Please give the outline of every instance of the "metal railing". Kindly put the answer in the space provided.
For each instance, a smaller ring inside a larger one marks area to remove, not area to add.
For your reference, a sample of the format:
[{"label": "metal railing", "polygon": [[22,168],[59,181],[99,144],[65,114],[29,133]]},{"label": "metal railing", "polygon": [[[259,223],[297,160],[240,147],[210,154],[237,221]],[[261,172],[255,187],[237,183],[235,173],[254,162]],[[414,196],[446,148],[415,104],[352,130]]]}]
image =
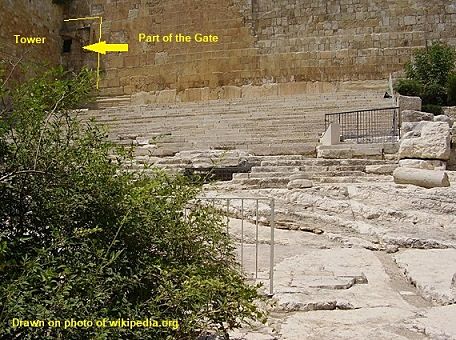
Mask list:
[{"label": "metal railing", "polygon": [[[270,230],[269,235],[269,239],[265,242],[269,244],[269,267],[267,280],[269,281],[269,295],[272,296],[274,292],[274,273],[275,213],[275,201],[273,198],[251,197],[198,197],[197,201],[207,202],[225,216],[226,230],[228,235],[230,235],[230,223],[235,219],[240,220],[240,264],[243,271],[248,271],[245,264],[245,226],[246,222],[250,221],[255,225],[254,240],[255,249],[254,262],[254,269],[253,269],[255,280],[259,280],[259,259],[260,245],[259,230],[260,216],[259,209],[260,203],[265,202],[269,209],[268,215],[265,221],[269,226]],[[248,207],[245,202],[253,202]],[[192,206],[189,206],[188,210],[192,210]]]},{"label": "metal railing", "polygon": [[351,141],[362,144],[373,143],[390,143],[398,141],[400,136],[399,107],[389,107],[385,108],[351,111],[327,114],[325,116],[325,131],[331,123],[338,123],[340,126],[342,141]]}]

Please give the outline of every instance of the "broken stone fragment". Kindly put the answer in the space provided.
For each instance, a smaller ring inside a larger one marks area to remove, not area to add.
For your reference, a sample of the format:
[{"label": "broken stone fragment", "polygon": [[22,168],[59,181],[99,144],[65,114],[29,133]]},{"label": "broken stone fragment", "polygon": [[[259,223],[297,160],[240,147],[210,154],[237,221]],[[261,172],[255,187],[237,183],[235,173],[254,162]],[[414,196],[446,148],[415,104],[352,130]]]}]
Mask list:
[{"label": "broken stone fragment", "polygon": [[387,254],[388,252],[389,254],[398,252],[399,248],[397,245],[387,245],[385,249]]},{"label": "broken stone fragment", "polygon": [[415,133],[410,135],[414,136],[412,135],[420,136],[423,125],[427,122],[421,121],[423,122],[403,122],[401,125],[401,138],[402,138],[409,132],[413,131]]},{"label": "broken stone fragment", "polygon": [[449,116],[445,115],[438,115],[434,117],[434,121],[437,122],[443,122],[447,123],[450,127],[452,127],[454,122],[453,121]]},{"label": "broken stone fragment", "polygon": [[397,167],[397,165],[395,164],[382,164],[380,165],[367,165],[365,169],[366,174],[367,173],[374,174],[391,175],[393,172]]},{"label": "broken stone fragment", "polygon": [[394,182],[397,184],[410,184],[426,188],[441,187],[449,187],[450,185],[449,179],[447,174],[443,171],[429,170],[409,168],[399,167],[393,172]]},{"label": "broken stone fragment", "polygon": [[149,144],[149,139],[146,137],[137,137],[136,140],[136,144],[140,146],[144,146]]},{"label": "broken stone fragment", "polygon": [[447,123],[441,122],[425,122],[423,125],[419,136],[416,137],[408,134],[415,134],[412,132],[407,133],[402,140],[399,150],[399,159],[411,158],[414,159],[430,159],[449,160],[451,150],[450,147],[450,129]]},{"label": "broken stone fragment", "polygon": [[401,111],[401,118],[402,122],[413,122],[428,121],[432,121],[434,117],[435,116],[431,113],[424,112],[413,110],[405,110]]},{"label": "broken stone fragment", "polygon": [[413,168],[431,170],[439,170],[441,171],[446,170],[446,162],[439,160],[432,160],[412,159],[404,159],[399,161],[399,166],[402,167]]},{"label": "broken stone fragment", "polygon": [[305,179],[296,179],[294,180],[293,180],[288,183],[287,187],[289,190],[294,189],[301,189],[310,188],[313,186],[312,181]]}]

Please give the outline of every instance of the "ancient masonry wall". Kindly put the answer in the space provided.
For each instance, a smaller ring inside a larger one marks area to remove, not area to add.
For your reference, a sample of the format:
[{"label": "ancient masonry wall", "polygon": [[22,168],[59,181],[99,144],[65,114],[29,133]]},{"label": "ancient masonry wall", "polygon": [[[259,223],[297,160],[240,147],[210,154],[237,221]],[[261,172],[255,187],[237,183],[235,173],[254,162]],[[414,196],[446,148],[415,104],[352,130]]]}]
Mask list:
[{"label": "ancient masonry wall", "polygon": [[[63,19],[63,11],[62,7],[52,3],[52,0],[0,0],[0,7],[1,14],[0,23],[0,59],[15,60],[22,57],[24,61],[54,65],[60,63],[60,56],[62,43],[60,35],[60,31]],[[28,44],[17,44],[15,35],[20,35],[24,37],[45,37],[44,43]]]},{"label": "ancient masonry wall", "polygon": [[[90,15],[102,15],[105,21],[103,38],[112,43],[130,43],[130,52],[126,54],[111,54],[103,58],[104,79],[102,83],[102,93],[112,95],[130,94],[135,92],[174,89],[178,93],[188,88],[219,88],[224,86],[261,85],[267,83],[288,83],[312,81],[332,82],[337,81],[385,79],[389,73],[401,70],[414,49],[423,47],[431,42],[440,40],[456,46],[456,5],[446,0],[311,0],[307,1],[285,0],[233,0],[229,1],[213,0],[120,0],[114,1],[90,0]],[[183,43],[179,44],[151,43],[140,43],[137,38],[140,32],[152,34],[182,33],[192,35],[197,32],[219,35],[220,41],[214,44]]]},{"label": "ancient masonry wall", "polygon": [[[96,65],[96,54],[82,51],[81,46],[98,41],[98,27],[96,21],[85,21],[62,25],[63,17],[102,16],[104,21],[102,39],[110,43],[129,43],[129,53],[111,53],[101,58],[102,68],[101,94],[110,96],[135,93],[167,90],[171,97],[183,94],[191,100],[249,95],[253,93],[278,95],[315,91],[315,81],[320,89],[330,83],[386,79],[389,73],[401,70],[414,49],[439,40],[456,46],[456,3],[446,0],[244,0],[74,0],[64,14],[61,6],[53,5],[51,0],[2,0],[0,8],[2,12],[0,28],[0,52],[4,55],[29,55],[32,59],[54,63],[62,62],[70,68]],[[146,43],[137,41],[139,33],[165,35],[171,33],[193,34],[198,33],[218,35],[218,43]],[[14,43],[14,34],[47,36],[47,43],[23,46]],[[72,39],[71,52],[62,53],[63,39]],[[251,85],[263,85],[260,89],[252,89]]]}]

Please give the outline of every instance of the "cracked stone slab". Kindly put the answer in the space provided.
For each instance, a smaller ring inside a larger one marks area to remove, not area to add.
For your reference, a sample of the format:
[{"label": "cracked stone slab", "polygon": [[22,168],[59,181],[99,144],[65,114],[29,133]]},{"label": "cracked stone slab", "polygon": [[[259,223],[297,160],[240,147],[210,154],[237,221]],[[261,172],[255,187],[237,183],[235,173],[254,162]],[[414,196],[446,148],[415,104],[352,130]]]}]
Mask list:
[{"label": "cracked stone slab", "polygon": [[415,250],[407,250],[394,256],[394,258],[399,267],[403,270],[410,281],[415,284],[421,296],[425,299],[435,301],[443,305],[456,303],[456,249],[445,249]]},{"label": "cracked stone slab", "polygon": [[445,340],[452,340],[456,339],[456,305],[448,305],[450,306],[437,307],[431,308],[420,315],[420,317],[411,320],[405,323],[407,328],[419,334],[423,334],[432,339]]},{"label": "cracked stone slab", "polygon": [[346,309],[354,309],[370,307],[380,307],[391,306],[403,308],[407,305],[399,293],[392,289],[389,283],[390,279],[381,263],[374,253],[365,249],[333,248],[331,249],[311,249],[303,250],[302,254],[287,258],[275,265],[275,293],[274,297],[277,301],[276,311],[300,311]]},{"label": "cracked stone slab", "polygon": [[415,315],[408,310],[399,308],[390,308],[383,307],[379,308],[365,308],[357,310],[352,310],[316,311],[304,313],[297,313],[287,318],[280,328],[281,339],[288,340],[294,340],[347,339],[396,339],[401,340],[410,338],[400,334],[401,332],[397,325],[401,322]]}]

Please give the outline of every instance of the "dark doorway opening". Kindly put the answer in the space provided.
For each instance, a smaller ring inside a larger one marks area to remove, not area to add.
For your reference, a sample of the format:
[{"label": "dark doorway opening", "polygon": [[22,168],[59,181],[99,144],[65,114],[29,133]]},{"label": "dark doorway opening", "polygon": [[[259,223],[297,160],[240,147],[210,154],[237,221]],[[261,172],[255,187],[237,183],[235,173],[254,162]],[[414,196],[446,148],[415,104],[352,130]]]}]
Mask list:
[{"label": "dark doorway opening", "polygon": [[73,39],[64,39],[63,43],[63,47],[62,52],[65,53],[69,53],[71,52],[72,40]]}]

